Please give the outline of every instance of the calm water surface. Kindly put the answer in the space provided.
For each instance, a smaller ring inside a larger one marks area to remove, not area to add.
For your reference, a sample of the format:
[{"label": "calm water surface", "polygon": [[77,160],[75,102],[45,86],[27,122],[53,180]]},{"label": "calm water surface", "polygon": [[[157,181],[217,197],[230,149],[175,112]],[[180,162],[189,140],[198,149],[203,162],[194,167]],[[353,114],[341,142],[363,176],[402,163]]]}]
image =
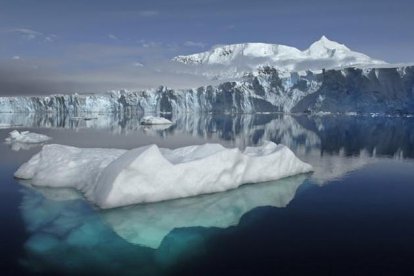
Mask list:
[{"label": "calm water surface", "polygon": [[159,203],[139,205],[102,211],[89,204],[75,190],[36,188],[28,182],[13,180],[13,174],[20,165],[40,150],[40,146],[0,144],[0,275],[118,274],[123,275],[261,275],[265,274],[296,275],[310,274],[327,275],[414,275],[414,161],[414,118],[385,118],[325,116],[321,117],[291,116],[276,114],[250,115],[185,116],[173,118],[177,123],[170,127],[144,127],[139,125],[139,116],[99,115],[97,119],[87,121],[49,115],[0,114],[0,125],[11,124],[12,128],[0,129],[0,140],[4,140],[12,129],[28,130],[53,136],[52,142],[83,147],[108,147],[129,149],[153,143],[172,148],[209,142],[220,143],[225,146],[243,148],[269,140],[287,145],[303,160],[313,165],[316,172],[267,183],[249,185],[227,192]]}]

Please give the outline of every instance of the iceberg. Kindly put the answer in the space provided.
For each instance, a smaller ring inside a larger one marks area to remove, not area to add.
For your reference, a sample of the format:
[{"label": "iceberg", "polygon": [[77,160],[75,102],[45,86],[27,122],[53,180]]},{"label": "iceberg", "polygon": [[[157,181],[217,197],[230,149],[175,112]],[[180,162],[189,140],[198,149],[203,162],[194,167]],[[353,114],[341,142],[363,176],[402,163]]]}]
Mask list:
[{"label": "iceberg", "polygon": [[15,177],[22,179],[30,179],[32,184],[36,186],[76,188],[85,194],[86,198],[103,209],[149,202],[155,202],[224,191],[236,188],[243,184],[271,181],[295,175],[312,171],[312,166],[303,162],[286,146],[266,141],[262,146],[254,147],[248,147],[242,152],[237,148],[229,149],[217,144],[209,144],[184,147],[173,150],[161,148],[155,145],[145,146],[130,150],[108,149],[84,149],[61,145],[47,145],[43,147],[41,152],[35,155],[15,172]]},{"label": "iceberg", "polygon": [[98,117],[86,116],[74,116],[69,119],[71,120],[85,120],[85,121],[98,119]]},{"label": "iceberg", "polygon": [[172,122],[171,121],[167,119],[162,117],[146,116],[142,118],[140,123],[143,125],[165,125],[172,124]]},{"label": "iceberg", "polygon": [[42,143],[47,141],[51,139],[51,137],[42,134],[34,133],[28,131],[24,131],[20,132],[17,130],[13,130],[13,131],[9,133],[9,137],[5,138],[5,142],[10,144],[15,143],[26,143],[30,144],[35,143]]}]

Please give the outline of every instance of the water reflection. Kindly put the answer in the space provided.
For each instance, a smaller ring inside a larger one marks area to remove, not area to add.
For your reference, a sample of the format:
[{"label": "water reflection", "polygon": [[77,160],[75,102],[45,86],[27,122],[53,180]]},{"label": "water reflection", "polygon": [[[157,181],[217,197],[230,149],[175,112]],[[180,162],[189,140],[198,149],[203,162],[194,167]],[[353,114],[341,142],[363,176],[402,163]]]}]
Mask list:
[{"label": "water reflection", "polygon": [[364,151],[373,156],[396,156],[406,158],[414,158],[414,118],[402,118],[343,116],[323,116],[319,117],[297,116],[292,116],[280,114],[238,114],[234,115],[188,114],[171,118],[176,123],[171,126],[140,126],[141,115],[132,115],[116,113],[112,114],[95,114],[92,120],[72,120],[70,116],[49,114],[2,114],[0,116],[0,125],[12,128],[61,128],[77,130],[82,129],[97,129],[104,130],[109,133],[122,135],[133,134],[155,135],[165,138],[179,134],[183,134],[208,139],[213,139],[226,142],[230,145],[242,148],[251,145],[259,144],[265,140],[282,143],[290,147],[298,154],[304,154],[316,150],[323,154],[355,156]]}]

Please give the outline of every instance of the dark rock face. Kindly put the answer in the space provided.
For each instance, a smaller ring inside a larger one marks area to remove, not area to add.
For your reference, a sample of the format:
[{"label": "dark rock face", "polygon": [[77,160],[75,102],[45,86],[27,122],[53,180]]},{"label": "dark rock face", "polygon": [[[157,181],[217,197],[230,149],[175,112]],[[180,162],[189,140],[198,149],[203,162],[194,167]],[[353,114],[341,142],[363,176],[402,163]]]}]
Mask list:
[{"label": "dark rock face", "polygon": [[331,70],[327,71],[322,74],[323,79],[320,89],[316,92],[306,96],[296,104],[292,111],[295,112],[337,112],[378,113],[395,114],[414,113],[414,67],[406,67],[402,68],[383,68],[371,69],[364,71],[361,69],[351,68],[340,70]]}]

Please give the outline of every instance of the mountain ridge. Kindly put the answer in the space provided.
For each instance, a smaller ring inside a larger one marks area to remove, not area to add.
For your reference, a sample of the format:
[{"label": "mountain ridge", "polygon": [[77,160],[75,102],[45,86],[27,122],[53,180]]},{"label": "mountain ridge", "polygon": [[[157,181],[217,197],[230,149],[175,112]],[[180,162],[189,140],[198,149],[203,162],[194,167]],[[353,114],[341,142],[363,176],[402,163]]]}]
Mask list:
[{"label": "mountain ridge", "polygon": [[324,35],[320,39],[312,43],[307,49],[303,50],[290,46],[279,44],[261,43],[253,42],[216,46],[207,51],[188,55],[180,55],[173,58],[172,61],[191,66],[201,67],[197,74],[203,75],[212,79],[233,79],[238,78],[252,71],[261,66],[269,66],[277,68],[279,71],[291,72],[340,68],[355,66],[385,65],[389,63],[378,59],[372,58],[360,52],[353,51],[345,45],[331,40]]}]

